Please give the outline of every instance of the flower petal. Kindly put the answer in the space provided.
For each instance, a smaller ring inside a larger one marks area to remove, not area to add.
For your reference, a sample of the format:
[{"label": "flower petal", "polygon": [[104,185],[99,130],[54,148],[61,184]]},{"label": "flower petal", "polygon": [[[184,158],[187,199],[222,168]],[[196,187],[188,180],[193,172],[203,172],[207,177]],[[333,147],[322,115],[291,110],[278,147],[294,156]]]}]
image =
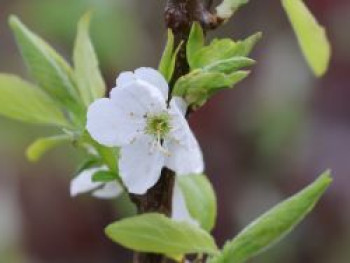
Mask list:
[{"label": "flower petal", "polygon": [[169,87],[167,82],[163,76],[160,72],[152,68],[146,67],[142,67],[136,70],[135,71],[135,75],[137,79],[140,79],[158,88],[161,92],[164,97],[165,100],[169,99],[168,98]]},{"label": "flower petal", "polygon": [[120,184],[116,181],[112,181],[104,184],[103,188],[95,190],[92,194],[94,197],[104,199],[110,199],[118,197],[123,191],[123,189]]},{"label": "flower petal", "polygon": [[143,81],[136,80],[128,82],[125,86],[113,88],[110,93],[110,97],[112,101],[118,109],[126,115],[138,119],[142,119],[146,115],[150,113],[154,113],[161,112],[166,110],[166,102],[159,90],[153,86]]},{"label": "flower petal", "polygon": [[171,115],[171,125],[173,128],[170,133],[169,138],[165,139],[164,146],[170,153],[170,156],[166,158],[165,165],[169,168],[174,171],[179,175],[184,175],[194,173],[202,173],[204,169],[204,165],[202,153],[198,143],[181,111],[176,104],[176,103],[173,99],[170,103],[170,107],[169,112]]},{"label": "flower petal", "polygon": [[187,111],[188,106],[186,102],[183,98],[175,96],[173,97],[172,98],[171,106],[173,102],[174,103],[176,104],[171,107],[177,107],[177,109],[181,112],[183,116],[185,116]]},{"label": "flower petal", "polygon": [[71,181],[70,188],[70,194],[73,198],[74,197],[80,194],[88,192],[97,188],[103,184],[99,182],[92,182],[92,175],[98,171],[105,170],[105,168],[98,167],[100,168],[92,168],[84,170],[79,174]]},{"label": "flower petal", "polygon": [[119,163],[120,175],[122,179],[124,184],[130,193],[139,194],[143,194],[157,182],[160,176],[162,168],[164,164],[164,158],[163,154],[156,149],[152,149],[153,139],[149,136],[145,135],[140,137],[131,144],[125,146],[121,148]]},{"label": "flower petal", "polygon": [[117,87],[121,87],[127,85],[130,81],[134,81],[136,80],[133,72],[129,71],[124,72],[120,73],[117,79],[116,78],[116,83]]},{"label": "flower petal", "polygon": [[140,130],[142,130],[145,124],[143,124],[133,116],[130,116],[130,114],[126,113],[126,109],[122,109],[119,107],[109,99],[105,98],[96,101],[90,105],[88,110],[87,117],[87,129],[90,134],[95,140],[101,144],[111,147],[118,146],[128,143],[135,138]]},{"label": "flower petal", "polygon": [[199,226],[199,223],[195,220],[193,219],[188,210],[183,193],[181,190],[179,183],[176,180],[173,192],[172,207],[172,219],[176,221],[185,221],[192,224]]}]

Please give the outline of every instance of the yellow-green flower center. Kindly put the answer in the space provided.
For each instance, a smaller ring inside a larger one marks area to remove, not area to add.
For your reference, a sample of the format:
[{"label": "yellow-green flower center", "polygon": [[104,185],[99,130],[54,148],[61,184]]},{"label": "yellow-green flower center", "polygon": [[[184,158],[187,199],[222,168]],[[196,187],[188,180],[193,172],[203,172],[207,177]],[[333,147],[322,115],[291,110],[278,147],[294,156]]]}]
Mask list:
[{"label": "yellow-green flower center", "polygon": [[171,128],[169,115],[165,113],[161,114],[152,116],[147,116],[146,129],[146,133],[150,135],[154,136],[159,140],[164,139],[168,133],[169,133]]}]

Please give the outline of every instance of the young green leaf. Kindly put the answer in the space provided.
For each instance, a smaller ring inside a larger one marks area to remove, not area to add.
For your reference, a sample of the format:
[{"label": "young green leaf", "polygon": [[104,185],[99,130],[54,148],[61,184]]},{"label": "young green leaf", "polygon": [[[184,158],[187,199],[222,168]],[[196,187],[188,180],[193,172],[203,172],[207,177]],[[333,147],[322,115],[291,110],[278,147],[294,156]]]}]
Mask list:
[{"label": "young green leaf", "polygon": [[204,35],[202,28],[198,22],[194,22],[191,28],[191,29],[187,43],[186,50],[186,54],[188,61],[189,64],[191,68],[195,68],[195,63],[194,58],[195,60],[195,54],[199,51],[204,47],[205,40]]},{"label": "young green leaf", "polygon": [[172,29],[168,29],[167,39],[167,43],[162,56],[162,57],[158,68],[160,73],[161,72],[165,79],[169,82],[172,76],[174,69],[175,65],[175,61],[173,60],[174,46],[174,36],[171,30]]},{"label": "young green leaf", "polygon": [[212,237],[204,230],[194,225],[184,222],[177,222],[161,214],[152,213],[148,214],[144,214],[122,220],[114,223],[106,227],[105,231],[107,236],[115,242],[135,251],[168,254],[173,255],[195,253],[207,253],[212,255],[217,253],[217,247]]},{"label": "young green leaf", "polygon": [[95,182],[102,182],[104,183],[116,180],[118,177],[116,173],[109,171],[97,171],[92,177],[92,181]]},{"label": "young green leaf", "polygon": [[196,108],[201,106],[212,96],[218,91],[225,88],[230,88],[237,83],[246,77],[249,73],[249,71],[237,71],[233,73],[228,75],[223,73],[215,72],[206,72],[202,70],[196,70],[180,78],[176,83],[173,90],[173,95],[183,97],[186,101],[191,107]]},{"label": "young green leaf", "polygon": [[325,30],[317,21],[302,0],[282,0],[282,3],[294,30],[303,53],[309,65],[313,71],[316,76],[322,76],[327,70],[329,63],[331,52],[330,44],[327,38]]},{"label": "young green leaf", "polygon": [[23,80],[16,76],[8,74],[0,74],[0,114],[13,119],[36,124],[43,124],[56,125],[62,127],[69,127],[70,125],[60,110],[52,100],[41,90],[35,86]]},{"label": "young green leaf", "polygon": [[230,18],[236,11],[239,8],[243,5],[247,4],[250,1],[248,0],[223,0],[223,1],[220,5],[216,7],[217,16],[221,18],[226,20]]},{"label": "young green leaf", "polygon": [[217,72],[222,73],[229,74],[242,68],[251,66],[255,64],[255,61],[251,59],[244,57],[236,56],[238,57],[233,57],[228,59],[222,60],[220,60],[207,66],[203,68],[203,71],[212,72]]},{"label": "young green leaf", "polygon": [[40,138],[35,141],[28,147],[26,151],[26,155],[29,161],[34,162],[38,161],[46,152],[59,145],[65,142],[69,142],[71,139],[71,137],[67,135],[59,135],[55,136],[43,138]]},{"label": "young green leaf", "polygon": [[276,206],[254,221],[241,232],[231,241],[226,243],[221,254],[213,259],[210,263],[242,263],[275,243],[291,231],[313,208],[319,199],[329,186],[333,179],[330,176],[330,171],[325,171],[319,178],[306,188],[290,198]]},{"label": "young green leaf", "polygon": [[208,232],[212,230],[215,224],[217,215],[216,196],[213,188],[210,182],[206,176],[201,174],[196,175],[182,176],[178,176],[178,181],[185,198],[187,206],[192,217],[198,221],[203,229],[207,230]]},{"label": "young green leaf", "polygon": [[54,100],[66,109],[74,113],[76,118],[81,117],[84,113],[83,109],[81,106],[81,101],[74,83],[72,70],[62,57],[58,55],[56,51],[40,38],[32,32],[15,16],[10,16],[9,23],[15,35],[18,45],[32,75],[38,83],[40,88],[44,89],[51,97]]},{"label": "young green leaf", "polygon": [[89,28],[91,16],[91,13],[86,13],[81,19],[78,24],[78,31],[75,43],[74,54],[74,58],[75,74],[77,81],[80,94],[86,106],[87,106],[96,99],[100,98],[104,96],[106,91],[106,86],[104,82],[103,78],[99,69],[99,65],[97,57],[92,43],[89,34]]}]

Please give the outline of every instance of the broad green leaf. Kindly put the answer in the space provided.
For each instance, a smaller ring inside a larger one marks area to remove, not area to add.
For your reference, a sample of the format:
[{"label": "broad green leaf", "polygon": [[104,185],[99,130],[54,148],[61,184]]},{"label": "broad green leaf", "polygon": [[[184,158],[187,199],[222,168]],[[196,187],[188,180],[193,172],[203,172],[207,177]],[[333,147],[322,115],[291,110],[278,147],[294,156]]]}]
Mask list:
[{"label": "broad green leaf", "polygon": [[302,0],[282,0],[282,3],[294,30],[303,53],[309,65],[313,71],[316,76],[321,76],[327,71],[331,54],[331,49],[330,44],[327,38],[325,30],[317,21],[313,15],[308,9]]},{"label": "broad green leaf", "polygon": [[194,54],[190,64],[191,69],[195,69],[204,67],[216,62],[220,60],[223,60],[231,58],[236,55],[237,45],[233,40],[229,39],[214,39],[209,45],[202,48]]},{"label": "broad green leaf", "polygon": [[241,232],[231,241],[226,243],[220,255],[212,260],[211,263],[240,263],[244,262],[255,255],[264,250],[278,241],[292,230],[313,208],[317,202],[329,186],[332,181],[330,174],[330,171],[326,171],[315,181],[303,190],[285,201],[279,204],[254,221]]},{"label": "broad green leaf", "polygon": [[65,142],[69,142],[71,139],[71,137],[67,135],[59,135],[57,136],[48,137],[44,138],[40,138],[35,141],[27,148],[26,155],[29,161],[35,162],[39,160],[46,152],[59,145]]},{"label": "broad green leaf", "polygon": [[243,40],[237,42],[238,47],[237,48],[236,54],[240,56],[248,56],[251,52],[257,43],[262,37],[262,33],[260,32],[258,32],[254,34]]},{"label": "broad green leaf", "polygon": [[218,61],[203,68],[203,71],[212,72],[217,72],[222,73],[229,74],[234,71],[236,71],[241,68],[251,66],[255,64],[255,61],[251,59],[244,57],[236,56],[238,57],[233,57],[229,59],[221,60]]},{"label": "broad green leaf", "polygon": [[91,13],[88,13],[83,16],[79,22],[78,27],[78,31],[75,43],[74,54],[74,58],[75,74],[80,94],[86,106],[95,100],[104,96],[106,91],[106,86],[100,71],[97,57],[92,43],[89,34],[89,28],[91,16]]},{"label": "broad green leaf", "polygon": [[110,171],[97,171],[92,177],[92,181],[95,182],[108,182],[116,180],[118,178],[117,174]]},{"label": "broad green leaf", "polygon": [[186,53],[189,65],[193,70],[195,62],[194,60],[195,58],[195,54],[199,51],[204,47],[205,40],[204,35],[202,28],[198,22],[194,22],[191,28],[188,41],[187,40]]},{"label": "broad green leaf", "polygon": [[216,7],[217,16],[225,20],[230,18],[236,11],[239,8],[243,5],[247,4],[250,1],[248,0],[223,0],[223,1],[220,5]]},{"label": "broad green leaf", "polygon": [[218,252],[215,242],[211,236],[205,231],[199,227],[185,222],[177,222],[161,214],[151,213],[149,214],[144,214],[122,220],[109,225],[105,230],[107,236],[115,242],[135,251],[168,254],[173,255],[195,253],[207,253],[212,255]]},{"label": "broad green leaf", "polygon": [[215,72],[205,72],[201,70],[196,70],[191,73],[184,76],[179,79],[174,86],[173,95],[183,97],[189,105],[195,108],[201,106],[212,96],[218,91],[225,88],[230,88],[237,83],[246,77],[249,73],[249,71],[238,71],[228,75],[223,73]]},{"label": "broad green leaf", "polygon": [[41,90],[35,86],[23,80],[16,76],[9,74],[0,74],[0,114],[17,120],[38,124],[44,124],[55,125],[65,127],[69,127],[70,125],[65,118],[63,114],[49,96],[48,96]]},{"label": "broad green leaf", "polygon": [[29,69],[35,80],[38,82],[39,86],[49,94],[53,100],[58,102],[62,106],[74,113],[76,118],[80,118],[84,113],[83,109],[80,104],[80,98],[74,83],[72,70],[62,57],[59,56],[56,51],[40,38],[32,32],[15,16],[11,16],[9,20],[10,25],[15,35],[19,47]]},{"label": "broad green leaf", "polygon": [[175,65],[174,52],[174,36],[171,30],[172,29],[168,29],[167,39],[167,43],[164,51],[158,68],[164,77],[168,82],[170,81],[174,70]]},{"label": "broad green leaf", "polygon": [[186,204],[192,217],[198,221],[203,229],[210,231],[212,230],[215,224],[217,215],[216,196],[213,188],[210,182],[205,175],[197,174],[199,175],[180,176],[177,178],[186,201]]}]

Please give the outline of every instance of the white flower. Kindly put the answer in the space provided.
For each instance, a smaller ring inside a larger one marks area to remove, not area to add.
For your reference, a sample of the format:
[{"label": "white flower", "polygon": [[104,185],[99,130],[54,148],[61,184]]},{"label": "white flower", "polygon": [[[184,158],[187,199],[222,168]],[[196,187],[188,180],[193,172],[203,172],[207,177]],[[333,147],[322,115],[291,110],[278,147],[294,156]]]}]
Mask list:
[{"label": "white flower", "polygon": [[92,191],[92,195],[95,197],[105,199],[115,198],[121,194],[123,190],[120,184],[116,181],[117,180],[105,183],[99,182],[92,182],[92,178],[95,173],[99,171],[107,171],[107,167],[95,167],[97,168],[92,168],[84,170],[79,174],[71,181],[70,188],[70,193],[72,197],[74,197],[80,194],[90,192]]},{"label": "white flower", "polygon": [[101,144],[111,147],[120,147],[121,155],[119,162],[120,175],[129,192],[137,194],[143,194],[157,182],[164,166],[176,172],[177,175],[183,175],[203,172],[203,160],[200,148],[184,117],[186,105],[181,98],[173,98],[168,105],[168,84],[159,72],[150,68],[141,68],[133,72],[124,72],[117,78],[117,86],[110,92],[110,98],[99,99],[89,106],[87,117],[87,129],[92,137]]}]

